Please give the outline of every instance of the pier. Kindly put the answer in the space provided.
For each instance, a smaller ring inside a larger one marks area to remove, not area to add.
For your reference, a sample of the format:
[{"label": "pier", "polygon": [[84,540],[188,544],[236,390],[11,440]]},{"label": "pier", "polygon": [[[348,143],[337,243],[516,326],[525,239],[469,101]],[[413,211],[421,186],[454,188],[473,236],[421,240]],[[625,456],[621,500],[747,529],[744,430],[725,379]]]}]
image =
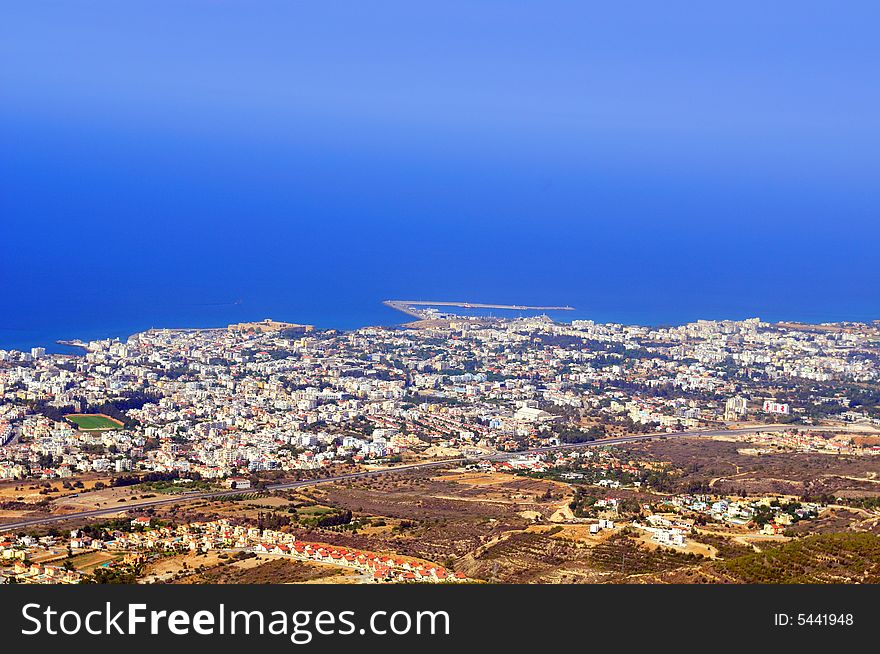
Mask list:
[{"label": "pier", "polygon": [[418,306],[433,307],[457,307],[471,309],[526,310],[531,311],[572,311],[575,307],[567,306],[549,306],[515,305],[464,302],[444,301],[429,301],[387,300],[382,303],[391,308],[422,320],[425,316],[423,312],[413,308]]}]

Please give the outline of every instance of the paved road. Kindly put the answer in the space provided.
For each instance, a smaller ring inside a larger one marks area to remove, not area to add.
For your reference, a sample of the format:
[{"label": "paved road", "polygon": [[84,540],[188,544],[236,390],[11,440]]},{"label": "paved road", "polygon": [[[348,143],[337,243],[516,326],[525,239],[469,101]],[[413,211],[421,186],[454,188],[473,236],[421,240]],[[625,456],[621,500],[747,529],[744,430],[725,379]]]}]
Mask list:
[{"label": "paved road", "polygon": [[[41,525],[74,520],[78,520],[122,513],[132,509],[174,504],[201,499],[209,499],[240,494],[253,491],[233,490],[221,490],[173,497],[129,504],[123,507],[116,506],[61,515],[57,515],[28,519],[12,523],[0,524],[0,533]],[[563,449],[616,445],[660,438],[707,437],[752,433],[760,431],[777,431],[787,429],[792,426],[776,425],[752,427],[724,430],[700,430],[671,433],[651,433],[591,441],[583,443],[536,448],[524,451],[498,454],[479,458],[500,461],[525,455]],[[272,491],[290,489],[381,475],[415,469],[437,467],[467,461],[467,458],[461,457],[435,461],[404,465],[316,479],[282,483],[267,486],[266,490]]]}]

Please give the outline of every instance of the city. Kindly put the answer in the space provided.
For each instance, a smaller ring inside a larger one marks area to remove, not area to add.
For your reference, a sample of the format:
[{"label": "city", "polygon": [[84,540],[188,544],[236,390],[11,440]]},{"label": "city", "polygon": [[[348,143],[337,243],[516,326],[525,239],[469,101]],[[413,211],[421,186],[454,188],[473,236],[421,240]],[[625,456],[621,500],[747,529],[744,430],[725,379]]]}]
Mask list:
[{"label": "city", "polygon": [[[82,355],[0,350],[0,577],[12,583],[74,583],[117,578],[146,581],[200,578],[189,564],[172,574],[156,571],[168,557],[213,556],[214,567],[279,557],[313,563],[348,556],[361,581],[520,580],[514,564],[499,553],[522,537],[552,548],[561,543],[596,551],[613,546],[662,563],[642,566],[657,577],[706,562],[725,561],[809,537],[880,534],[880,325],[867,323],[802,324],[744,321],[701,321],[671,328],[574,321],[560,324],[544,316],[508,319],[458,315],[404,305],[415,321],[399,327],[369,327],[342,332],[271,320],[231,325],[225,329],[154,329],[120,339],[78,342]],[[492,514],[463,526],[462,540],[439,546],[431,534],[453,509],[477,498],[494,506]],[[529,581],[628,579],[575,556],[546,577],[536,573]],[[417,502],[423,509],[393,511],[399,485],[441,483],[455,487],[432,498],[447,504],[433,511],[430,492]],[[348,492],[361,487],[375,491],[369,503]],[[734,468],[708,475],[716,456]]]},{"label": "city", "polygon": [[880,582],[880,165],[880,3],[774,2],[377,2],[9,0],[0,20],[0,289],[0,637],[9,651],[128,647],[133,641],[166,651],[306,648],[318,652],[378,647],[384,654],[479,649],[537,652],[556,645],[656,647],[681,633],[686,644],[710,646],[729,630],[741,647],[834,649],[873,640]]}]

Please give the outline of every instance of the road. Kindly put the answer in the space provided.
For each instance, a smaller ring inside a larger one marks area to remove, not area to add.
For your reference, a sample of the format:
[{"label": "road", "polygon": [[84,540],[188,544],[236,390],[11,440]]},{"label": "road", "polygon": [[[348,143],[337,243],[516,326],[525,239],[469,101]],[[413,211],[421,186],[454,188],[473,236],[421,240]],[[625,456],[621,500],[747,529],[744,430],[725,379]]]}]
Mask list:
[{"label": "road", "polygon": [[[523,451],[497,454],[477,459],[501,461],[526,455],[564,449],[609,446],[661,438],[732,436],[763,431],[779,431],[792,428],[784,425],[768,425],[733,429],[699,430],[670,433],[652,433],[597,440],[583,443],[541,447]],[[28,519],[12,523],[0,524],[0,533],[9,532],[40,525],[92,518],[123,513],[135,508],[143,508],[188,502],[194,500],[220,498],[254,491],[231,490],[212,491],[164,499],[159,499],[129,504],[124,507],[110,507],[67,514]],[[410,470],[443,466],[468,461],[466,457],[460,457],[358,472],[324,478],[281,483],[267,486],[265,491],[278,491],[376,476]]]}]

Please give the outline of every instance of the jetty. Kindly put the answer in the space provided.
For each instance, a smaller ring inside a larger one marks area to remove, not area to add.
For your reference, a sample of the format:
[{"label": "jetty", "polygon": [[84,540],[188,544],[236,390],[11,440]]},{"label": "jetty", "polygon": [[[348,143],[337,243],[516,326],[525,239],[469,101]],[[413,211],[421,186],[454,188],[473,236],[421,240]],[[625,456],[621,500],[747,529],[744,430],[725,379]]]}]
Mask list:
[{"label": "jetty", "polygon": [[405,300],[386,300],[382,303],[390,308],[420,319],[425,318],[425,313],[415,308],[420,306],[429,307],[457,307],[469,309],[489,309],[535,311],[572,311],[575,307],[567,306],[551,306],[517,305],[498,304],[467,302],[445,301]]}]

